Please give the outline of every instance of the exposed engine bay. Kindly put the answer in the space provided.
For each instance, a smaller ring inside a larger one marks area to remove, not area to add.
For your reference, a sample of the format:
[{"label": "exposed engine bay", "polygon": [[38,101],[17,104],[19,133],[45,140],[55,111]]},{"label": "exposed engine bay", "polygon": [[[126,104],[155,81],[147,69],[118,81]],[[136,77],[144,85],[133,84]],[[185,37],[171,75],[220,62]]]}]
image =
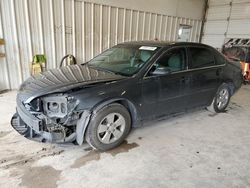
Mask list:
[{"label": "exposed engine bay", "polygon": [[76,126],[77,122],[80,118],[82,112],[78,111],[75,111],[75,109],[79,103],[76,99],[67,95],[63,94],[57,94],[44,97],[33,100],[32,103],[24,104],[24,108],[33,116],[38,119],[42,122],[40,126],[36,129],[32,129],[25,123],[25,119],[23,120],[20,118],[18,113],[13,117],[12,122],[13,127],[21,134],[26,137],[32,139],[36,139],[40,141],[47,142],[45,141],[58,143],[63,142],[71,142],[76,139]]}]

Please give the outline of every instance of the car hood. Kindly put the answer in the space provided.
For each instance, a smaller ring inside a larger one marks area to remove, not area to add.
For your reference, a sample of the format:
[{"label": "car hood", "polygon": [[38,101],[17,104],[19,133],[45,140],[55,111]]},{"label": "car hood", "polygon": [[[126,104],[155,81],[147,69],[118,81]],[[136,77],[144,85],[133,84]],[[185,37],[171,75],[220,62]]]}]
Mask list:
[{"label": "car hood", "polygon": [[18,98],[23,102],[28,103],[37,97],[53,93],[64,92],[68,91],[68,90],[84,86],[93,84],[110,82],[126,78],[126,77],[118,75],[104,71],[95,69],[90,67],[86,65],[73,65],[57,69],[53,69],[43,73],[40,73],[27,79],[20,87],[18,94]]}]

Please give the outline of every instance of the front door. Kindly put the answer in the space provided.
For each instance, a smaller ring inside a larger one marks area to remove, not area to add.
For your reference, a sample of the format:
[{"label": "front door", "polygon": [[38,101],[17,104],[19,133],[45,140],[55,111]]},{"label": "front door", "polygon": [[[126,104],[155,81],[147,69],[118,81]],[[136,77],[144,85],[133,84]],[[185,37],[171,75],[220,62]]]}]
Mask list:
[{"label": "front door", "polygon": [[157,108],[158,104],[159,92],[160,87],[159,86],[159,81],[157,77],[145,77],[142,81],[142,103],[140,107],[141,107],[142,118],[146,120],[150,120],[155,118],[157,115]]},{"label": "front door", "polygon": [[[153,66],[144,80],[145,84],[143,84],[143,91],[150,86],[146,81],[147,80],[153,79],[154,90],[150,91],[157,94],[157,98],[156,102],[154,106],[152,104],[151,109],[153,108],[154,114],[157,116],[163,116],[182,111],[186,109],[187,101],[187,95],[186,91],[188,91],[190,76],[189,72],[186,72],[187,65],[186,60],[187,60],[186,49],[184,48],[174,48],[167,51],[163,53],[159,59]],[[143,92],[144,99],[147,99],[148,93]],[[162,72],[163,69],[166,72]]]}]

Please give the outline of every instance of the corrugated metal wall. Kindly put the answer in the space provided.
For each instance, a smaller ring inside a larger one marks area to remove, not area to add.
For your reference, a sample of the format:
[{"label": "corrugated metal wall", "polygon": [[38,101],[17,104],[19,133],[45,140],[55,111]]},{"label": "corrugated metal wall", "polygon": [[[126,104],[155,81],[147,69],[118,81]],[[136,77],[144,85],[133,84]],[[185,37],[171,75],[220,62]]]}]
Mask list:
[{"label": "corrugated metal wall", "polygon": [[176,41],[178,30],[180,24],[191,25],[192,31],[190,41],[198,41],[201,27],[201,21],[187,18],[176,17],[149,12],[128,9],[92,3],[79,0],[0,0],[0,7],[2,26],[0,22],[0,37],[3,32],[6,43],[5,47],[7,58],[0,61],[0,78],[0,82],[3,87],[14,89],[18,87],[20,83],[30,75],[29,69],[29,65],[34,54],[46,54],[48,63],[48,68],[54,68],[58,66],[62,57],[67,54],[72,54],[76,56],[79,63],[85,62],[104,50],[117,44],[125,41],[148,40],[153,40],[157,38],[161,40]]},{"label": "corrugated metal wall", "polygon": [[221,48],[224,42],[225,38],[250,38],[250,0],[209,0],[209,7],[206,20],[207,20],[205,25],[204,32],[203,43],[211,45],[217,48]]}]

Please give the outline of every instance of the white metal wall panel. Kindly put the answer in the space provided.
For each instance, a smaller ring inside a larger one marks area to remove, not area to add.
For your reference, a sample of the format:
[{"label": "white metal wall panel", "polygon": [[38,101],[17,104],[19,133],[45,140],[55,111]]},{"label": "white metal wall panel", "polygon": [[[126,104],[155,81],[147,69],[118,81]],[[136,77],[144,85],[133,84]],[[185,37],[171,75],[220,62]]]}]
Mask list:
[{"label": "white metal wall panel", "polygon": [[223,43],[224,43],[224,35],[204,35],[202,39],[203,44],[204,43],[212,46],[219,49],[221,48]]},{"label": "white metal wall panel", "polygon": [[248,36],[250,35],[250,19],[246,19],[244,20],[231,20],[229,23],[228,34],[231,35],[238,35],[240,39],[241,38],[245,38],[243,37]]},{"label": "white metal wall panel", "polygon": [[231,1],[232,0],[211,0],[209,1],[209,5],[210,7],[214,6],[229,5]]},{"label": "white metal wall panel", "polygon": [[242,4],[240,3],[250,3],[250,1],[248,0],[233,0],[234,5],[235,4],[238,3]]},{"label": "white metal wall panel", "polygon": [[[8,73],[7,62],[5,57],[1,57],[3,58],[0,58],[0,91],[8,89],[10,86],[9,87],[9,82],[8,77],[9,79]],[[3,32],[2,15],[0,11],[0,38],[3,39],[4,37]],[[0,51],[1,53],[5,53],[5,48],[2,44],[2,46],[0,46]],[[1,6],[0,8],[1,10]]]},{"label": "white metal wall panel", "polygon": [[213,46],[217,48],[221,48],[224,42],[225,38],[250,38],[250,0],[213,0],[209,0],[209,7],[206,18],[206,23],[204,29],[204,34],[202,42]]},{"label": "white metal wall panel", "polygon": [[250,12],[249,14],[250,8],[250,1],[247,2],[249,3],[233,3],[231,15],[231,18],[232,20],[237,19],[250,19]]},{"label": "white metal wall panel", "polygon": [[20,46],[18,41],[17,30],[16,18],[15,9],[15,5],[13,0],[5,1],[1,0],[1,10],[3,29],[5,43],[6,57],[7,65],[8,71],[7,69],[8,76],[8,80],[10,80],[10,88],[18,88],[20,84],[23,80],[23,75],[20,57]]},{"label": "white metal wall panel", "polygon": [[[30,68],[29,64],[30,64],[32,55],[32,51],[31,46],[32,47],[29,42],[26,42],[27,38],[30,42],[31,38],[30,37],[30,32],[27,28],[29,27],[26,27],[26,20],[27,20],[29,15],[26,15],[25,9],[27,8],[27,3],[23,3],[22,1],[17,1],[15,4],[16,21],[17,31],[17,36],[24,36],[22,37],[17,37],[18,41],[19,49],[19,57],[20,59],[23,76],[24,77],[25,77],[29,76]],[[19,10],[23,10],[21,11],[17,11],[17,9]],[[30,49],[31,51],[29,51],[29,47]],[[5,42],[8,43],[8,41]],[[31,32],[34,33],[36,32]]]},{"label": "white metal wall panel", "polygon": [[228,16],[229,18],[230,12],[230,5],[224,5],[220,6],[211,6],[208,10],[208,15],[207,20],[227,20]]},{"label": "white metal wall panel", "polygon": [[34,54],[46,54],[48,68],[53,68],[58,67],[62,57],[67,54],[72,54],[76,56],[78,62],[82,63],[87,61],[106,49],[119,43],[127,41],[150,40],[158,40],[173,41],[177,40],[178,30],[180,24],[188,25],[192,26],[190,41],[196,42],[199,40],[201,25],[201,21],[199,20],[184,18],[125,8],[99,4],[80,0],[0,0],[0,10],[2,17],[2,25],[0,25],[0,35],[2,28],[6,44],[6,48],[7,60],[1,63],[0,75],[0,83],[5,87],[13,89],[18,88],[19,84],[30,75],[29,65]]},{"label": "white metal wall panel", "polygon": [[240,0],[234,0],[232,4],[232,9],[230,17],[228,29],[227,34],[228,36],[226,37],[236,36],[233,38],[250,38],[250,0],[246,1]]},{"label": "white metal wall panel", "polygon": [[217,20],[215,21],[207,21],[205,27],[204,26],[205,31],[205,35],[224,35],[227,28],[227,24],[228,26],[227,22],[222,20],[218,21]]}]

